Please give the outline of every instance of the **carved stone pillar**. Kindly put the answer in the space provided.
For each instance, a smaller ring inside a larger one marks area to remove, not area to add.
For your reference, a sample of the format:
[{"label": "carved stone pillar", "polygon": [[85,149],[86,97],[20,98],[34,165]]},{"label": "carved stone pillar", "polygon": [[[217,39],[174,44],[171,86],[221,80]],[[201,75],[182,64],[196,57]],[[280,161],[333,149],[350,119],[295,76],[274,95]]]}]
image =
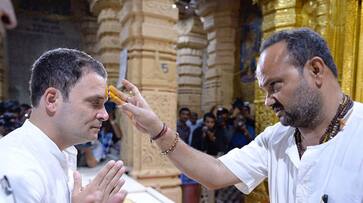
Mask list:
[{"label": "carved stone pillar", "polygon": [[90,5],[91,10],[97,17],[97,21],[99,25],[97,32],[97,39],[98,43],[97,52],[100,60],[104,65],[107,70],[108,74],[108,80],[110,84],[115,84],[118,78],[120,53],[121,48],[119,40],[119,36],[121,28],[118,19],[118,14],[120,10],[120,2],[117,0],[93,0]]},{"label": "carved stone pillar", "polygon": [[203,26],[207,33],[208,45],[207,49],[208,55],[208,62],[207,60],[208,69],[205,75],[204,92],[202,100],[202,105],[204,109],[208,109],[216,104],[220,104],[229,107],[233,99],[234,81],[234,74],[237,68],[236,57],[236,33],[239,20],[239,16],[240,1],[230,0],[202,0],[199,4],[198,14],[202,17]]},{"label": "carved stone pillar", "polygon": [[[171,128],[175,129],[176,125],[177,96],[176,69],[176,53],[175,49],[177,37],[177,32],[172,28],[175,26],[178,16],[178,10],[172,7],[174,1],[166,0],[120,0],[122,6],[119,16],[119,21],[121,25],[120,39],[121,47],[128,49],[128,60],[127,79],[137,85],[142,94],[153,109],[164,122]],[[150,143],[148,136],[141,133],[136,130],[125,115],[121,115],[121,119],[122,129],[125,136],[122,144],[122,158],[126,164],[132,168],[130,175],[146,186],[152,186],[176,202],[181,202],[181,194],[180,181],[178,177],[180,173],[165,156],[161,156],[159,148],[154,143]]]},{"label": "carved stone pillar", "polygon": [[177,44],[177,61],[178,83],[178,107],[189,107],[192,111],[196,112],[201,116],[201,105],[202,83],[202,63],[203,51],[207,44],[206,36],[201,22],[199,17],[195,16],[192,16],[188,18],[178,21],[177,25],[178,35],[179,33]]},{"label": "carved stone pillar", "polygon": [[84,16],[81,21],[81,25],[82,39],[81,37],[82,42],[81,44],[82,48],[81,49],[92,56],[93,57],[99,59],[99,57],[97,51],[97,31],[98,29],[97,18],[89,16]]}]

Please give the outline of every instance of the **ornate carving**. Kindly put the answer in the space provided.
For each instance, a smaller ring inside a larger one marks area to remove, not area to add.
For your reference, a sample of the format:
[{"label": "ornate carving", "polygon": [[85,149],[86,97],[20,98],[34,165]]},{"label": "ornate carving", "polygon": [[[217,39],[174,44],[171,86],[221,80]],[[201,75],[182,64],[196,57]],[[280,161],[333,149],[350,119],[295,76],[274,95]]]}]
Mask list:
[{"label": "ornate carving", "polygon": [[[121,2],[123,5],[118,15],[121,26],[121,31],[119,35],[121,46],[127,48],[128,52],[128,66],[127,79],[131,81],[138,86],[143,95],[153,109],[163,121],[165,121],[170,128],[175,129],[176,121],[176,102],[177,98],[176,91],[176,55],[175,46],[177,34],[173,28],[177,18],[177,13],[172,7],[173,2],[166,0],[162,1],[146,0],[125,0]],[[131,175],[138,179],[142,183],[158,188],[165,194],[177,202],[181,200],[180,182],[177,176],[179,172],[170,162],[166,157],[160,155],[160,151],[155,143],[150,143],[148,137],[138,132],[132,127],[126,127],[127,139],[124,140],[123,146],[128,145],[127,151],[123,151],[127,164],[132,168]]]}]

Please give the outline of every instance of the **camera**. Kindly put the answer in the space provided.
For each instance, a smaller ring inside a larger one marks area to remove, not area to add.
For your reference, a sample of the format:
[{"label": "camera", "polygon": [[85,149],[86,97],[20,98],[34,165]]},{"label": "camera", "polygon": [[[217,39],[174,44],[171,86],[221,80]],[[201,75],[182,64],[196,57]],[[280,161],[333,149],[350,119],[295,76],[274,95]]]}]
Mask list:
[{"label": "camera", "polygon": [[204,133],[207,133],[208,129],[207,125],[206,127],[205,125],[202,129],[203,134]]}]

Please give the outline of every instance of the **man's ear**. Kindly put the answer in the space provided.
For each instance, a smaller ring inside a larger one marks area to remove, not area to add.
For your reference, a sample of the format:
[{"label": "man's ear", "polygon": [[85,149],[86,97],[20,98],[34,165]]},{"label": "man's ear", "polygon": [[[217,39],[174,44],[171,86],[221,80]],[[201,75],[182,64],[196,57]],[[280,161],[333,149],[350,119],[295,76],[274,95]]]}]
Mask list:
[{"label": "man's ear", "polygon": [[326,66],[324,62],[321,57],[315,56],[317,57],[314,57],[309,60],[310,62],[306,68],[308,69],[308,74],[312,77],[315,82],[315,84],[319,87],[321,87],[323,82],[323,78]]},{"label": "man's ear", "polygon": [[59,102],[60,99],[62,99],[61,94],[59,90],[53,87],[48,87],[50,88],[47,88],[44,94],[44,102],[46,109],[47,113],[51,114],[52,115],[56,112]]}]

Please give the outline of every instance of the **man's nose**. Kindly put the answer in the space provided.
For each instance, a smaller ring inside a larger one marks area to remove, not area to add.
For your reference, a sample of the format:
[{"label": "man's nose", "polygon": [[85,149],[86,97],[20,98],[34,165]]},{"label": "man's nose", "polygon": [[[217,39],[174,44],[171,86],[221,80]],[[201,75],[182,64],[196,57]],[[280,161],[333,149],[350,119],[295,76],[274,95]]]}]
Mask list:
[{"label": "man's nose", "polygon": [[265,99],[265,106],[269,107],[273,105],[275,102],[275,100],[270,96],[266,96]]},{"label": "man's nose", "polygon": [[103,121],[104,121],[108,120],[109,116],[105,108],[103,106],[102,110],[99,110],[101,111],[97,113],[97,119]]}]

